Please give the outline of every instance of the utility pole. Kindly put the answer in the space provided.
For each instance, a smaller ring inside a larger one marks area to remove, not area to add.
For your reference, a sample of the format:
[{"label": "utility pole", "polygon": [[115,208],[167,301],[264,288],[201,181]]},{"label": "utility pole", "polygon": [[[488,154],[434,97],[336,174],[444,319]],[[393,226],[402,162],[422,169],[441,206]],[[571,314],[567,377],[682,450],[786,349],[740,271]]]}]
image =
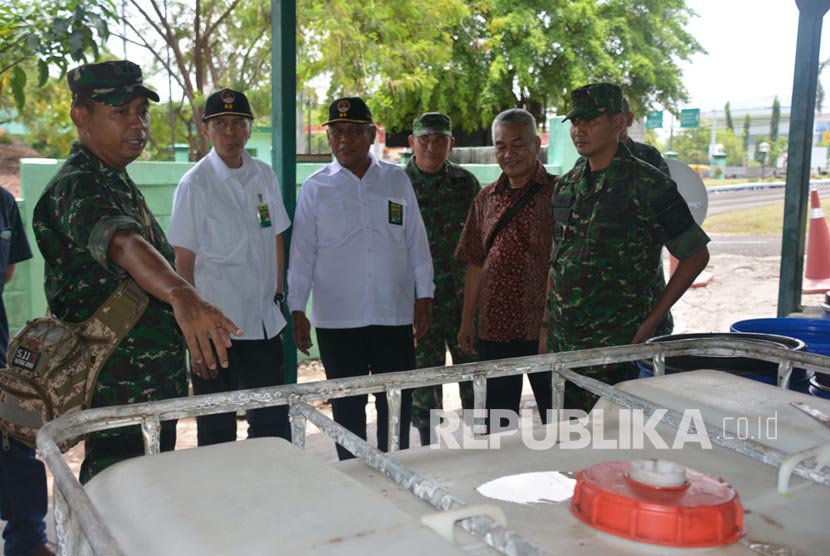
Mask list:
[{"label": "utility pole", "polygon": [[712,117],[711,136],[709,150],[709,157],[710,167],[714,168],[714,155],[716,151],[716,118],[717,110],[712,110]]},{"label": "utility pole", "polygon": [[673,132],[674,116],[672,112],[670,112],[670,134],[669,151],[673,151]]}]

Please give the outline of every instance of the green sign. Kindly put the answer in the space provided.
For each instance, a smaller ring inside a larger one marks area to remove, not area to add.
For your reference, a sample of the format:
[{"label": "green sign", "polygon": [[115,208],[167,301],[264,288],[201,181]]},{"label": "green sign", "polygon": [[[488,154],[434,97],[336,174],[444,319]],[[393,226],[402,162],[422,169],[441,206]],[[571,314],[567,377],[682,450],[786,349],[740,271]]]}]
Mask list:
[{"label": "green sign", "polygon": [[699,127],[700,119],[700,109],[682,109],[680,116],[680,128],[694,128]]},{"label": "green sign", "polygon": [[663,111],[656,111],[648,113],[646,123],[646,129],[655,129],[663,127]]}]

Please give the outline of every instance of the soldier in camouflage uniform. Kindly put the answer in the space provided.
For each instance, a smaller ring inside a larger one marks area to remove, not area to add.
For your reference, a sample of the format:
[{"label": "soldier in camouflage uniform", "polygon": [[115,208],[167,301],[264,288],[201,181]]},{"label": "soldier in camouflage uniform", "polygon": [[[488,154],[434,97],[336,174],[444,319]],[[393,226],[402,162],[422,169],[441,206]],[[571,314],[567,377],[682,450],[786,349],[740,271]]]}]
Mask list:
[{"label": "soldier in camouflage uniform", "polygon": [[[669,334],[673,328],[669,310],[708,263],[708,237],[694,221],[674,182],[652,166],[639,160],[618,140],[625,126],[621,90],[615,85],[602,83],[584,86],[572,92],[573,107],[566,117],[572,121],[571,137],[582,159],[557,184],[552,200],[554,230],[549,281],[550,296],[547,311],[549,321],[548,350],[556,352],[642,342],[657,334]],[[611,384],[637,376],[637,369],[632,363],[579,370],[584,374]],[[565,408],[589,411],[596,400],[595,396],[568,383],[565,394]],[[660,257],[663,245],[679,260],[678,268],[666,285]]]},{"label": "soldier in camouflage uniform", "polygon": [[625,126],[619,140],[624,143],[634,157],[650,164],[668,176],[670,176],[668,165],[658,149],[650,145],[635,141],[628,136],[628,129],[633,123],[635,115],[630,109],[630,106],[627,98],[623,96],[622,105],[622,113],[625,120]]},{"label": "soldier in camouflage uniform", "polygon": [[[433,321],[425,337],[419,340],[416,351],[417,368],[444,366],[448,347],[454,364],[468,363],[474,359],[462,352],[457,344],[456,335],[460,326],[463,303],[463,291],[466,267],[454,259],[453,253],[471,205],[480,188],[478,179],[471,173],[446,159],[454,146],[450,118],[442,113],[433,112],[423,114],[414,120],[409,142],[413,155],[407,163],[406,172],[413,184],[429,239],[436,289],[432,304]],[[412,423],[419,430],[422,446],[430,443],[430,410],[442,408],[442,390],[441,385],[414,389],[412,407]],[[471,382],[460,383],[461,402],[465,409],[472,409],[473,399]]]},{"label": "soldier in camouflage uniform", "polygon": [[[58,318],[77,323],[90,317],[122,280],[130,277],[150,295],[148,307],[102,368],[92,400],[93,408],[186,396],[187,385],[181,329],[190,349],[214,371],[217,357],[223,367],[227,366],[228,333],[239,335],[239,329],[216,308],[199,297],[194,288],[172,270],[173,251],[139,191],[124,168],[142,153],[149,131],[149,100],[159,101],[157,94],[143,86],[141,69],[128,60],[86,65],[70,70],[66,77],[73,95],[71,116],[80,140],[72,146],[68,159],[49,184],[35,207],[33,225],[37,242],[45,261],[45,290],[50,310]],[[138,425],[88,435],[80,479],[85,482],[101,470],[121,460],[143,454],[143,444]],[[162,423],[162,450],[172,450],[175,444],[175,422]],[[216,341],[211,352],[211,337]]]}]

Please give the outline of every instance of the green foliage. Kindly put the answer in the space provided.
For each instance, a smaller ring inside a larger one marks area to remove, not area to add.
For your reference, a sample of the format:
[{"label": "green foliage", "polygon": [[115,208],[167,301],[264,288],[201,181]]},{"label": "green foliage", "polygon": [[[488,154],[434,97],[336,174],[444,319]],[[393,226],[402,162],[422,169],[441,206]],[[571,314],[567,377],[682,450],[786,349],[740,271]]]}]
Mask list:
[{"label": "green foliage", "polygon": [[742,144],[744,151],[748,151],[748,146],[749,134],[751,125],[751,121],[749,113],[746,113],[744,120],[743,126],[742,137]]},{"label": "green foliage", "polygon": [[[159,72],[171,75],[177,88],[182,91],[181,101],[174,101],[177,136],[184,129],[183,142],[188,142],[200,157],[208,152],[207,141],[198,131],[206,97],[217,89],[228,87],[245,92],[257,117],[256,123],[271,123],[268,119],[271,113],[270,82],[271,75],[270,0],[203,0],[195,3],[190,0],[168,0],[166,5],[160,0],[128,0],[129,11],[124,21],[132,33],[130,39],[147,49],[154,60],[152,67],[142,68],[150,73]],[[155,127],[154,138],[159,153],[169,150],[170,120]]]},{"label": "green foliage", "polygon": [[776,142],[779,137],[780,107],[780,104],[777,95],[774,100],[772,108],[772,112],[770,124],[770,132],[769,136],[771,144]]},{"label": "green foliage", "polygon": [[[26,109],[19,114],[19,119],[26,126],[27,134],[21,139],[45,157],[54,158],[65,158],[73,141],[78,137],[70,118],[71,94],[63,80],[49,79],[41,88],[31,82],[25,87],[26,103]],[[17,66],[26,69],[32,69],[37,63],[33,60],[29,60]]]},{"label": "green foliage", "polygon": [[746,151],[743,147],[742,140],[734,131],[730,129],[716,131],[716,143],[723,145],[723,151],[727,156],[726,162],[728,166],[742,166],[746,157]]},{"label": "green foliage", "polygon": [[[151,105],[150,115],[151,121],[149,139],[141,158],[159,161],[171,161],[175,159],[171,147],[170,102]],[[173,122],[175,133],[175,143],[182,144],[189,144],[190,133],[188,127],[188,118],[182,118],[181,114],[187,113],[180,102],[174,102],[172,106],[174,115]]]},{"label": "green foliage", "polygon": [[[679,159],[690,164],[709,164],[709,146],[711,139],[711,125],[706,124],[696,128],[686,128],[674,136],[674,150],[678,152]],[[721,144],[724,152],[727,156],[727,166],[742,166],[747,152],[743,148],[741,139],[731,130],[716,130],[716,143]]]},{"label": "green foliage", "polygon": [[311,0],[301,0],[297,2],[298,20],[298,79],[301,86],[316,77],[330,76],[330,85],[322,105],[339,96],[360,95],[371,99],[370,104],[376,119],[392,129],[411,124],[411,115],[436,86],[441,76],[441,70],[449,66],[458,41],[467,40],[451,33],[469,13],[462,0],[435,0],[428,2],[413,0],[351,2],[347,0],[334,0],[324,3]]},{"label": "green foliage", "polygon": [[755,137],[755,144],[756,146],[754,160],[760,164],[764,164],[764,154],[758,149],[758,145],[764,142],[768,143],[770,147],[766,157],[766,165],[769,167],[777,167],[779,157],[787,152],[788,142],[786,137],[780,137],[776,140],[774,140],[770,137],[761,135]]},{"label": "green foliage", "polygon": [[[331,82],[325,98],[313,103],[315,124],[325,118],[325,107],[334,96],[357,94],[367,97],[378,122],[392,132],[409,127],[414,116],[423,111],[440,110],[450,114],[457,128],[473,131],[488,126],[497,112],[519,105],[540,118],[551,108],[563,114],[570,106],[569,90],[592,81],[611,81],[622,84],[635,112],[644,113],[657,104],[672,110],[688,99],[677,64],[704,50],[684,28],[694,14],[684,0],[450,0],[363,0],[357,3],[347,0],[297,1],[298,90],[326,78]],[[128,39],[148,49],[154,63],[142,64],[146,73],[161,72],[171,74],[182,97],[174,100],[176,140],[188,141],[200,156],[207,152],[207,144],[198,131],[205,97],[225,85],[247,92],[259,124],[267,124],[271,109],[270,0],[167,0],[126,0],[129,9],[124,21],[129,30]],[[109,30],[117,37],[121,25],[106,25],[115,15],[112,0],[35,0],[34,8],[20,0],[4,0],[12,5],[0,9],[0,17],[14,12],[12,32],[20,35],[26,23],[37,32],[38,49],[26,48],[26,56],[37,55],[37,68],[32,71],[16,70],[12,63],[1,73],[5,84],[15,90],[28,90],[29,84],[47,77],[49,64],[58,64],[49,46],[59,39],[65,55],[99,54],[94,44],[102,44]],[[165,110],[158,106],[148,152],[161,156],[169,150],[170,133]],[[68,22],[43,15],[73,14]],[[0,61],[5,63],[9,50],[0,50]]]},{"label": "green foliage", "polygon": [[[103,44],[109,35],[108,22],[115,19],[115,7],[111,0],[98,0],[91,2],[84,0],[4,0],[0,5],[0,21],[4,22],[0,30],[0,108],[15,107],[20,113],[25,106],[27,85],[33,81],[42,86],[47,82],[50,68],[55,68],[62,76],[71,64],[87,61],[90,53],[92,59],[99,59],[99,44]],[[24,70],[23,63],[28,61],[35,63]]]},{"label": "green foliage", "polygon": [[518,106],[528,109],[541,120],[547,109],[556,108],[561,114],[569,108],[569,90],[589,82],[604,80],[622,84],[635,112],[645,113],[653,104],[675,107],[688,98],[676,63],[703,49],[683,28],[693,14],[683,0],[558,0],[543,2],[536,0],[438,0],[426,3],[412,0],[394,2],[333,0],[325,3],[303,0],[298,2],[299,78],[302,84],[323,74],[331,77],[328,99],[345,94],[366,95],[378,120],[391,131],[409,128],[412,118],[422,111],[440,110],[450,115],[456,126],[470,131],[489,126],[498,111]]},{"label": "green foliage", "polygon": [[821,77],[823,73],[830,65],[830,57],[820,63],[818,69],[817,73],[819,77],[817,84],[817,89],[815,109],[816,113],[821,113],[823,106],[826,92],[823,86],[821,81]]},{"label": "green foliage", "polygon": [[727,129],[734,131],[734,127],[731,112],[730,102],[728,100],[724,108]]}]

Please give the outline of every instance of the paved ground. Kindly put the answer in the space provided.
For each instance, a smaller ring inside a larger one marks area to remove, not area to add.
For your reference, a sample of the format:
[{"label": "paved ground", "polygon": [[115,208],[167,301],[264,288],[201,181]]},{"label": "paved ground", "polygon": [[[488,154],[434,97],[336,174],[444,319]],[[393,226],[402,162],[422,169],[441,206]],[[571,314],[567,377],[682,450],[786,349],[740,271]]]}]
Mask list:
[{"label": "paved ground", "polygon": [[[714,279],[708,286],[689,290],[678,303],[674,311],[676,333],[699,332],[727,332],[732,323],[748,318],[775,317],[777,304],[780,242],[776,251],[774,240],[746,238],[739,236],[716,236],[712,245],[712,256],[708,270],[713,273]],[[328,461],[336,461],[334,444],[315,431],[310,424],[307,448]],[[195,425],[190,419],[179,423],[180,431],[178,448],[195,447]],[[312,362],[302,366],[299,371],[300,381],[305,382],[323,379],[322,367],[317,363]],[[460,407],[456,387],[445,387],[445,405],[448,409]],[[82,444],[66,454],[70,463],[77,471],[82,455]],[[802,302],[805,306],[817,308],[823,299],[823,295],[805,295]],[[524,404],[533,405],[526,383]],[[54,528],[50,514],[49,520],[50,536],[54,539]],[[240,438],[244,437],[244,422],[240,422]],[[413,442],[417,442],[417,435],[413,429],[412,434]],[[374,436],[374,424],[369,437]],[[369,416],[373,418],[371,410]]]}]

